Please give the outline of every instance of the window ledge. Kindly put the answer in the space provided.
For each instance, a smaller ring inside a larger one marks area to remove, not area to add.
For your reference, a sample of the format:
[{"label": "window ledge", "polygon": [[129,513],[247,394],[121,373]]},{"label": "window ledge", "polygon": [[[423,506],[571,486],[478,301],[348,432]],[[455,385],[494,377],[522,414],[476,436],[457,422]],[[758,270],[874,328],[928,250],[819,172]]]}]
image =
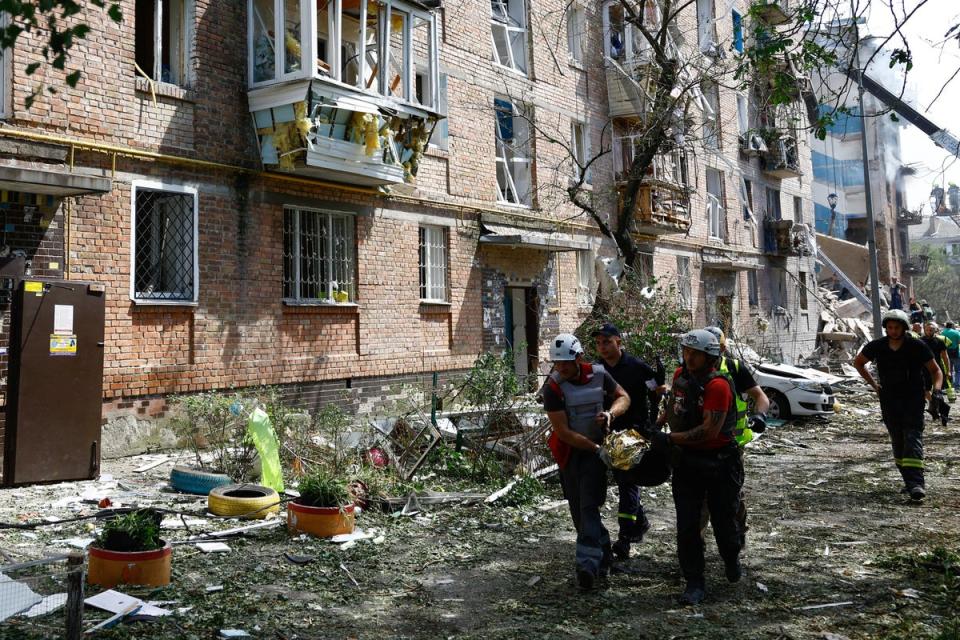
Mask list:
[{"label": "window ledge", "polygon": [[585,67],[584,62],[573,59],[568,58],[568,66],[579,71],[585,71]]},{"label": "window ledge", "polygon": [[449,150],[443,149],[436,145],[430,144],[423,154],[429,157],[435,157],[440,158],[449,159]]},{"label": "window ledge", "polygon": [[165,300],[148,300],[131,298],[131,301],[135,307],[147,309],[153,308],[158,310],[163,309],[177,308],[178,307],[192,310],[198,307],[199,303],[195,301]]},{"label": "window ledge", "polygon": [[355,303],[334,303],[312,302],[299,301],[291,299],[283,299],[284,311],[288,312],[342,314],[359,314],[359,305]]},{"label": "window ledge", "polygon": [[421,299],[420,302],[420,307],[421,311],[434,312],[438,312],[449,311],[452,307],[452,303],[444,301],[425,300]]},{"label": "window ledge", "polygon": [[136,83],[135,88],[138,93],[143,93],[148,95],[152,95],[151,88],[153,84],[153,92],[159,97],[163,97],[186,102],[194,102],[195,100],[192,90],[178,85],[162,82],[154,82],[140,76],[135,78]]}]

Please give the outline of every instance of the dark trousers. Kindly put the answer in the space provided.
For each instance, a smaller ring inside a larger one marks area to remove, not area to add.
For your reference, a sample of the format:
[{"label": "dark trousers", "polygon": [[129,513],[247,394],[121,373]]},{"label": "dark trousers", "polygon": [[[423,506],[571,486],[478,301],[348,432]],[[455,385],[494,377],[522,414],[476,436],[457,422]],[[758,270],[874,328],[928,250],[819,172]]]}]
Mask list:
[{"label": "dark trousers", "polygon": [[677,542],[679,563],[684,577],[688,583],[704,585],[704,553],[705,545],[701,532],[701,516],[704,499],[707,504],[719,553],[726,563],[737,559],[741,549],[741,533],[737,518],[744,475],[741,453],[737,448],[728,448],[720,452],[684,452],[674,469],[672,486],[677,520]]},{"label": "dark trousers", "polygon": [[607,483],[607,467],[596,453],[574,449],[566,466],[561,472],[561,479],[565,495],[577,533],[576,556],[577,568],[586,570],[595,575],[599,574],[602,565],[606,562],[610,552],[610,539],[601,517],[600,510],[606,499]]},{"label": "dark trousers", "polygon": [[641,533],[647,520],[640,497],[640,488],[632,479],[629,474],[615,469],[614,477],[617,482],[619,498],[618,511],[617,515],[619,528],[618,538],[627,542],[639,542],[642,535]]},{"label": "dark trousers", "polygon": [[906,400],[902,398],[881,398],[881,411],[883,420],[890,437],[895,463],[908,489],[917,486],[924,487],[924,459],[923,439],[924,417],[924,397],[920,396]]}]

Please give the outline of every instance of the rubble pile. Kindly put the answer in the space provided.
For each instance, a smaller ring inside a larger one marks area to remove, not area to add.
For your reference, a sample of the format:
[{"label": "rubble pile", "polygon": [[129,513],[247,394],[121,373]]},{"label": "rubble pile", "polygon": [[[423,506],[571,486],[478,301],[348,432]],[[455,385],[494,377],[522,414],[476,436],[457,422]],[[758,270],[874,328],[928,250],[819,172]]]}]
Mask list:
[{"label": "rubble pile", "polygon": [[822,287],[818,290],[822,306],[818,336],[818,347],[807,360],[839,374],[848,375],[855,375],[851,362],[862,345],[874,338],[871,326],[871,312],[861,301],[855,298],[840,300],[837,293]]}]

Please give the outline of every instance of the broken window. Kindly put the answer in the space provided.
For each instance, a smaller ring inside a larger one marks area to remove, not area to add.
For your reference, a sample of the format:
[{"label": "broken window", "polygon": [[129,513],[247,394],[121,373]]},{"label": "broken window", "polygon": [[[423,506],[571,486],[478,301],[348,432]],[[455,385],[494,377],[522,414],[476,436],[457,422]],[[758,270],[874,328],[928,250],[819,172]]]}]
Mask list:
[{"label": "broken window", "polygon": [[134,210],[133,214],[134,246],[133,284],[132,296],[134,300],[154,302],[195,302],[197,298],[196,280],[197,276],[196,250],[197,246],[197,191],[188,188],[143,186],[133,183]]},{"label": "broken window", "polygon": [[751,269],[747,271],[748,293],[748,303],[750,307],[759,307],[759,298],[757,276],[757,272]]},{"label": "broken window", "polygon": [[581,250],[577,252],[577,263],[578,285],[577,295],[578,303],[582,306],[589,306],[594,303],[597,284],[594,250],[590,249],[585,250]]},{"label": "broken window", "polygon": [[[573,158],[574,179],[579,180],[581,175],[581,167],[585,166],[589,160],[589,138],[587,129],[585,123],[574,121],[571,124],[571,151]],[[584,182],[590,183],[590,172],[588,169]]]},{"label": "broken window", "polygon": [[803,222],[803,205],[801,197],[797,196],[793,196],[793,202],[794,216],[793,218],[795,223],[802,224]]},{"label": "broken window", "polygon": [[782,220],[782,214],[780,194],[779,190],[768,187],[766,188],[767,204],[767,219],[772,220]]},{"label": "broken window", "polygon": [[420,226],[419,231],[419,246],[420,296],[421,300],[435,302],[448,302],[447,289],[447,231],[444,227],[430,226]]},{"label": "broken window", "polygon": [[705,148],[712,149],[719,149],[720,143],[720,109],[719,88],[717,84],[713,82],[708,81],[703,83],[702,90],[704,101],[703,143]]},{"label": "broken window", "polygon": [[698,29],[698,42],[700,50],[705,53],[715,53],[717,49],[717,40],[715,20],[715,13],[714,0],[696,0],[696,9]]},{"label": "broken window", "polygon": [[514,104],[504,98],[494,98],[495,114],[497,179],[498,202],[530,206],[532,199],[531,186],[532,162],[530,158],[529,129],[527,121],[518,111]]},{"label": "broken window", "polygon": [[[434,127],[429,140],[429,144],[443,150],[448,150],[448,125],[447,78],[447,74],[440,74],[439,79],[437,96],[438,102],[437,111],[443,117],[439,119]],[[425,74],[418,74],[417,79],[417,100],[423,104],[421,97],[424,87],[426,83]]]},{"label": "broken window", "polygon": [[410,16],[405,12],[393,7],[390,13],[391,29],[390,27],[387,83],[387,95],[393,96],[406,100],[410,98],[409,85],[409,58],[411,54],[410,29]]},{"label": "broken window", "polygon": [[[606,56],[618,61],[629,61],[647,54],[652,48],[640,29],[625,19],[623,6],[619,0],[606,3],[603,14],[604,34],[604,52]],[[655,0],[646,0],[643,17],[644,25],[651,33],[656,33],[659,28],[659,11]]]},{"label": "broken window", "polygon": [[798,292],[799,306],[801,310],[808,310],[808,295],[807,286],[808,280],[807,273],[803,271],[798,271],[798,279],[799,283]]},{"label": "broken window", "polygon": [[741,184],[743,191],[742,198],[743,196],[743,214],[744,220],[750,220],[752,216],[753,206],[752,181],[744,179]]},{"label": "broken window", "polygon": [[527,42],[526,9],[524,0],[491,0],[491,21],[494,61],[499,64],[515,71],[527,74]]},{"label": "broken window", "polygon": [[354,281],[355,266],[354,216],[322,211],[296,208],[284,208],[283,298],[292,302],[333,303],[351,302],[355,300]]},{"label": "broken window", "polygon": [[742,15],[735,10],[732,10],[733,42],[733,49],[742,54],[744,50],[743,21]]},{"label": "broken window", "polygon": [[151,80],[180,85],[189,85],[188,70],[191,24],[192,26],[192,0],[137,0],[135,8],[135,60],[139,75],[145,75]]},{"label": "broken window", "polygon": [[692,309],[692,286],[690,268],[690,261],[689,257],[683,256],[676,256],[678,292],[681,304],[685,308]]},{"label": "broken window", "polygon": [[578,64],[582,64],[584,59],[583,53],[586,25],[583,7],[575,6],[571,6],[567,12],[567,22],[568,54],[571,61]]},{"label": "broken window", "polygon": [[722,187],[723,176],[722,172],[709,168],[706,170],[707,200],[707,216],[709,228],[709,235],[711,239],[725,239],[725,211],[722,205],[723,201],[723,185]]}]

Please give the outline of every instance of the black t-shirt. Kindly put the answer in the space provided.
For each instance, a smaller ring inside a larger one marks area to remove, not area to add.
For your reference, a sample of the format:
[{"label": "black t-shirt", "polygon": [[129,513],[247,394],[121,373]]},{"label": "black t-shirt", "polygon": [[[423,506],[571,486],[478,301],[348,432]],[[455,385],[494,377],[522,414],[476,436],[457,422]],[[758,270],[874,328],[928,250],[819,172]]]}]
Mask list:
[{"label": "black t-shirt", "polygon": [[865,345],[861,352],[868,360],[876,362],[881,386],[881,396],[894,395],[905,393],[922,393],[924,389],[924,371],[926,371],[926,364],[935,357],[929,347],[920,340],[906,335],[899,350],[892,350],[889,345],[889,337],[885,336],[874,340]]},{"label": "black t-shirt", "polygon": [[[615,420],[612,425],[612,429],[616,431],[637,427],[645,427],[649,412],[648,393],[657,386],[653,369],[642,360],[622,350],[621,357],[615,367],[611,367],[601,360],[596,361],[610,373],[613,378],[626,392],[630,398],[630,407],[626,413]],[[612,399],[605,403],[605,408],[609,409]]]},{"label": "black t-shirt", "polygon": [[745,362],[729,357],[724,357],[727,367],[727,371],[734,383],[735,390],[738,395],[746,393],[748,390],[758,386],[756,381]]},{"label": "black t-shirt", "polygon": [[[566,410],[565,401],[548,379],[541,389],[544,409],[548,412],[561,411]],[[618,384],[604,367],[603,377],[603,387],[605,398],[605,406],[612,402],[613,396]],[[590,365],[585,364],[581,366],[580,376],[576,379],[568,381],[573,384],[580,385],[585,384],[589,381],[588,374]]]},{"label": "black t-shirt", "polygon": [[[931,337],[924,336],[919,339],[930,349],[937,364],[945,374],[942,353],[948,349],[943,340],[935,336]],[[932,385],[932,379],[928,370],[924,369],[924,376],[925,384],[929,389]]]}]

